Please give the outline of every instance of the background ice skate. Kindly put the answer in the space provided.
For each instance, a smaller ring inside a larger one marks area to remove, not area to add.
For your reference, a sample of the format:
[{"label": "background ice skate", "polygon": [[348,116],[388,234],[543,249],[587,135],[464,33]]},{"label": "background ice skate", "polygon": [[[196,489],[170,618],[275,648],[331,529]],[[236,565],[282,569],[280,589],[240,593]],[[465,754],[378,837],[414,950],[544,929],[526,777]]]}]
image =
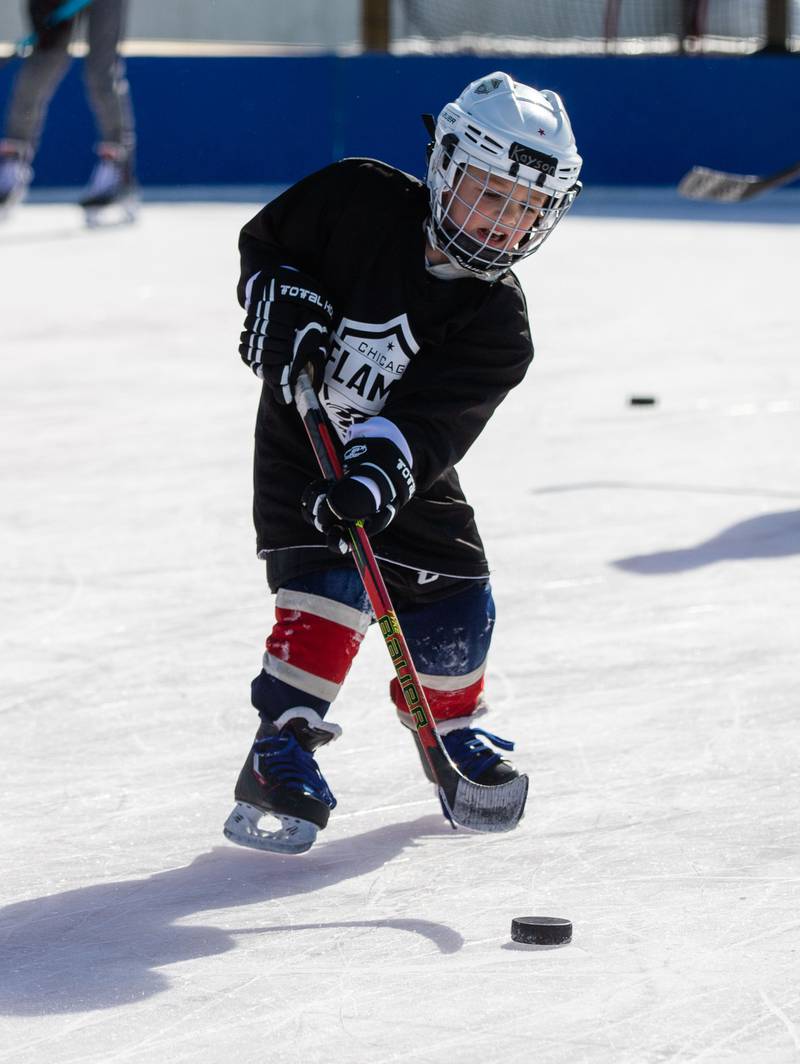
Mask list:
[{"label": "background ice skate", "polygon": [[[797,662],[800,639],[800,372],[797,361],[796,200],[788,193],[721,224],[701,208],[651,196],[631,219],[591,194],[554,241],[522,268],[538,352],[527,381],[506,401],[461,468],[489,550],[499,615],[488,677],[493,728],[518,740],[517,763],[533,777],[527,817],[508,837],[471,836],[448,828],[387,698],[391,669],[377,633],[371,631],[332,715],[345,734],[320,757],[340,804],[313,851],[299,859],[257,854],[226,845],[220,831],[255,720],[247,696],[272,614],[249,523],[251,440],[258,386],[237,358],[236,233],[256,204],[148,205],[138,227],[88,234],[70,206],[29,205],[2,232],[2,499],[0,503],[3,793],[0,935],[0,1062],[363,1061],[718,1062],[795,1061],[800,1053]],[[510,918],[537,913],[573,919],[573,945],[542,951],[510,944]],[[656,407],[628,407],[632,393],[656,395]]]}]

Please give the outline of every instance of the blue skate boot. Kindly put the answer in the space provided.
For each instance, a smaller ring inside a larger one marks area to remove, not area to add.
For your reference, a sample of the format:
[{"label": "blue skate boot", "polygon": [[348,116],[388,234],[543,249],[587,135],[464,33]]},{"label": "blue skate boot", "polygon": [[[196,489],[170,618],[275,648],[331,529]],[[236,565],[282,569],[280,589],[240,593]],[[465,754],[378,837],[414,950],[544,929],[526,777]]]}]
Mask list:
[{"label": "blue skate boot", "polygon": [[[438,723],[437,728],[445,750],[461,774],[471,781],[486,786],[499,786],[518,778],[520,774],[511,763],[483,740],[486,740],[499,750],[514,751],[515,742],[503,739],[481,728],[470,726],[470,722],[476,717],[486,715],[487,709],[482,699],[472,715]],[[426,778],[435,783],[427,758],[409,714],[404,711],[397,711],[400,722],[411,730]]]},{"label": "blue skate boot", "polygon": [[447,732],[441,736],[443,744],[451,759],[462,774],[473,782],[487,786],[498,786],[517,778],[519,773],[510,762],[484,741],[484,739],[501,751],[514,751],[514,741],[505,740],[481,728],[463,727]]},{"label": "blue skate boot", "polygon": [[[327,825],[330,812],[337,803],[312,755],[318,747],[339,737],[342,728],[322,719],[314,710],[304,707],[295,707],[286,711],[274,723],[263,720],[235,786],[236,805],[224,825],[224,835],[237,844],[267,851],[294,854],[305,852],[313,845],[318,831]],[[264,832],[258,823],[266,813],[280,820],[280,830]]]}]

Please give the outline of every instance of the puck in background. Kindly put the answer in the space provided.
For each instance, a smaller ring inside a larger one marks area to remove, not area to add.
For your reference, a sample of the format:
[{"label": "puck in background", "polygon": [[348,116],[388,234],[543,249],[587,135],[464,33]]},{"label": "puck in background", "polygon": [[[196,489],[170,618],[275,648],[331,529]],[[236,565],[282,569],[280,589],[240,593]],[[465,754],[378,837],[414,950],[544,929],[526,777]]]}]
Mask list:
[{"label": "puck in background", "polygon": [[628,403],[632,406],[653,406],[658,402],[654,396],[644,395],[633,395],[629,397]]},{"label": "puck in background", "polygon": [[572,922],[562,918],[533,916],[516,918],[512,920],[511,929],[511,937],[513,941],[524,944],[547,945],[559,945],[569,943],[572,938]]}]

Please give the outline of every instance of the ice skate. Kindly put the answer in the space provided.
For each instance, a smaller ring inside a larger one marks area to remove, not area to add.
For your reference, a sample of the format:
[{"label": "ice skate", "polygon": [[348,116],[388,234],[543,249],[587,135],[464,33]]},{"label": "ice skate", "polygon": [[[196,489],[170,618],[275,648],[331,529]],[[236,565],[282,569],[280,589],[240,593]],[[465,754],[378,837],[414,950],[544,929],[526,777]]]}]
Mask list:
[{"label": "ice skate", "polygon": [[118,145],[101,145],[98,151],[98,160],[79,205],[84,209],[86,225],[91,228],[107,225],[129,224],[137,219],[140,199],[138,186],[133,175],[133,161],[130,151]]},{"label": "ice skate", "polygon": [[13,207],[24,199],[33,176],[33,171],[30,165],[31,153],[30,147],[22,142],[6,140],[0,143],[0,219],[7,217]]},{"label": "ice skate", "polygon": [[496,750],[509,751],[514,750],[514,743],[472,725],[474,718],[487,712],[482,699],[471,716],[437,722],[437,730],[444,750],[452,763],[449,767],[442,761],[438,768],[439,781],[435,777],[418,734],[408,714],[402,711],[397,712],[401,723],[410,730],[426,777],[434,784],[445,817],[452,825],[482,832],[505,832],[515,828],[524,814],[528,788],[528,777],[522,774]]},{"label": "ice skate", "polygon": [[[313,845],[318,831],[327,825],[330,812],[337,803],[314,759],[312,751],[342,734],[339,726],[325,721],[313,710],[303,707],[288,709],[274,724],[263,721],[235,786],[236,805],[227,819],[223,829],[226,837],[237,844],[261,850],[289,854],[298,854],[306,851]],[[258,823],[266,813],[274,817],[281,823],[277,831],[263,830]]]},{"label": "ice skate", "polygon": [[[514,743],[481,729],[466,726],[447,731],[445,726],[444,735],[440,724],[439,729],[443,745],[451,759],[463,776],[475,783],[485,786],[499,786],[520,777],[515,767],[491,746],[504,751],[513,751]],[[435,782],[415,731],[414,737],[426,776],[431,782]]]}]

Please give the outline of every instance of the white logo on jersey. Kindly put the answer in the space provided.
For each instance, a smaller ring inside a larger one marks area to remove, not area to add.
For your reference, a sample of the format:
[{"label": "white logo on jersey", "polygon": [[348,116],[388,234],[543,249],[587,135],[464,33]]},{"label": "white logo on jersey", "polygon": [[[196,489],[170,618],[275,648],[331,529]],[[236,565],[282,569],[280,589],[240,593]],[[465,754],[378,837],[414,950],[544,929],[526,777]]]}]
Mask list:
[{"label": "white logo on jersey", "polygon": [[385,403],[392,385],[404,374],[410,360],[420,347],[411,331],[407,315],[403,314],[384,323],[366,323],[345,318],[341,321],[332,338],[320,398],[342,442],[349,427],[379,413]]},{"label": "white logo on jersey", "polygon": [[421,585],[432,582],[438,578],[439,574],[425,571],[418,571],[417,583]]}]

